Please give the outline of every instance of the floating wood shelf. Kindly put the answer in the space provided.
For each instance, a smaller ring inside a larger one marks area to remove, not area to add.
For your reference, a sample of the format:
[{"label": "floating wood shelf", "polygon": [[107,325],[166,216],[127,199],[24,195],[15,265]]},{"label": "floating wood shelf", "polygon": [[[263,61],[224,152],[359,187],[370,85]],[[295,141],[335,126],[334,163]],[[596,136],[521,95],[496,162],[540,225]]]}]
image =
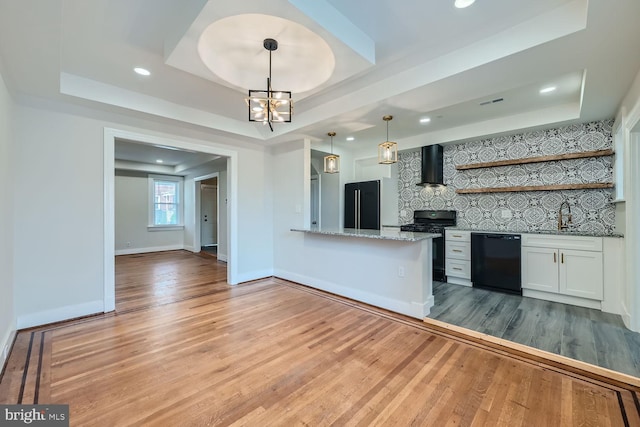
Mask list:
[{"label": "floating wood shelf", "polygon": [[613,155],[614,151],[610,148],[605,150],[600,150],[584,152],[562,154],[558,155],[542,156],[520,159],[505,160],[481,163],[477,163],[464,165],[457,165],[456,170],[462,170],[484,168],[502,166],[525,164],[564,160],[592,157],[599,157]]},{"label": "floating wood shelf", "polygon": [[588,183],[586,184],[564,184],[552,185],[530,186],[508,187],[479,188],[465,189],[457,189],[455,193],[459,194],[491,193],[508,192],[546,191],[569,190],[592,189],[614,188],[614,183]]}]

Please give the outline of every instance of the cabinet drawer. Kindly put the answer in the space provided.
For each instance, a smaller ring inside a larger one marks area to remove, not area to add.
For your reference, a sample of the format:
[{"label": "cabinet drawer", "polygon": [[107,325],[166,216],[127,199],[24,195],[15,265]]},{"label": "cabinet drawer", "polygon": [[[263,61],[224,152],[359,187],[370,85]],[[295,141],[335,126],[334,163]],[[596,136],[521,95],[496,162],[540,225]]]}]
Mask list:
[{"label": "cabinet drawer", "polygon": [[459,278],[470,279],[470,270],[471,268],[470,261],[461,260],[453,259],[446,259],[446,265],[445,272],[447,276],[457,277]]},{"label": "cabinet drawer", "polygon": [[470,242],[470,231],[465,231],[449,230],[445,229],[445,238],[447,241],[451,241]]},{"label": "cabinet drawer", "polygon": [[465,260],[471,260],[470,247],[470,243],[453,241],[447,241],[445,245],[445,258],[451,258]]}]

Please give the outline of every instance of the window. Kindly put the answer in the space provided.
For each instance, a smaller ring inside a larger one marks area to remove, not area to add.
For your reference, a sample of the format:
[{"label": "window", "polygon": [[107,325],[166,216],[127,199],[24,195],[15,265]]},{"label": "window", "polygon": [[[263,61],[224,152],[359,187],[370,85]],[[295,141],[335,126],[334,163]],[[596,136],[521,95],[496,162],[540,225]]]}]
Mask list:
[{"label": "window", "polygon": [[149,175],[149,199],[150,203],[149,210],[149,228],[165,229],[175,227],[182,228],[182,193],[183,177]]}]

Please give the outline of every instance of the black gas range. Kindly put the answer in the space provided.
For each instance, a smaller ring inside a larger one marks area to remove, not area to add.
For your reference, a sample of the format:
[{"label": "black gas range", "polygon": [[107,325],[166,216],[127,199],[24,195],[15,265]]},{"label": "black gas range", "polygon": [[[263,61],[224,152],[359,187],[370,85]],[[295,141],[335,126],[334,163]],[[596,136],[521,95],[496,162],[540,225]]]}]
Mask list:
[{"label": "black gas range", "polygon": [[442,237],[432,239],[433,243],[433,280],[444,282],[446,281],[445,268],[445,242],[444,233],[445,227],[456,226],[456,211],[434,210],[418,210],[414,212],[414,223],[400,226],[402,231],[434,233],[441,233]]}]

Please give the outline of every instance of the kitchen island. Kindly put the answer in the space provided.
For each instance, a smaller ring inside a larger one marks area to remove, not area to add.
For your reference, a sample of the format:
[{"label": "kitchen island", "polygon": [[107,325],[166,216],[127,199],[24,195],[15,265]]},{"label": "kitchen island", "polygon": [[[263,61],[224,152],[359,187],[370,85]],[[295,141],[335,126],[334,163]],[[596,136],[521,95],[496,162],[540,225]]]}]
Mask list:
[{"label": "kitchen island", "polygon": [[313,261],[302,275],[281,270],[275,273],[279,277],[419,319],[426,317],[434,303],[432,288],[432,238],[442,237],[440,234],[403,232],[396,228],[379,230],[343,229],[291,229],[291,231],[304,233],[303,247],[305,256],[312,257]]}]

